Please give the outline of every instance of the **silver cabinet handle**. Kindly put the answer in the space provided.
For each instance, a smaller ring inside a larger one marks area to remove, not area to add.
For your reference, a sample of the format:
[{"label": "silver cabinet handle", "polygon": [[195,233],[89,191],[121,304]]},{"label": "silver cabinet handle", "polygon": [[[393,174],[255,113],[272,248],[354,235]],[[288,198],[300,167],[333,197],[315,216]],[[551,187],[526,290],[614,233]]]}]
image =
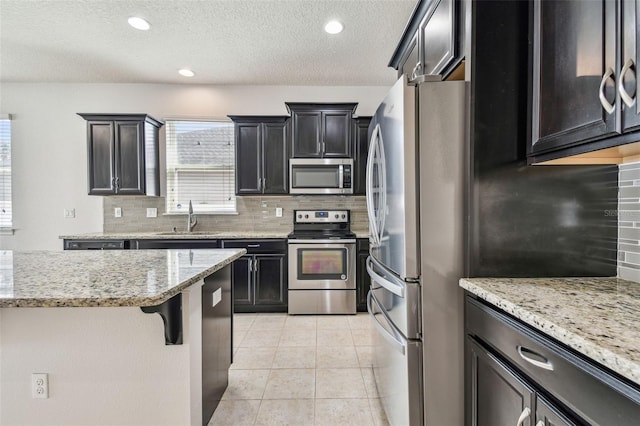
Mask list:
[{"label": "silver cabinet handle", "polygon": [[256,248],[260,247],[260,244],[248,244],[247,247],[252,248]]},{"label": "silver cabinet handle", "polygon": [[249,272],[253,272],[253,259],[249,259],[248,266]]},{"label": "silver cabinet handle", "polygon": [[[521,358],[531,364],[537,367],[552,371],[554,370],[552,363],[547,360],[544,356],[519,345],[517,347],[517,351]],[[539,361],[528,356],[527,353],[531,353],[536,355],[541,358],[542,358],[546,361]]]},{"label": "silver cabinet handle", "polygon": [[604,109],[608,114],[612,114],[615,108],[613,104],[609,103],[604,94],[604,91],[607,80],[613,76],[614,72],[612,68],[608,68],[603,77],[600,84],[599,93],[599,97],[601,104]]},{"label": "silver cabinet handle", "polygon": [[523,425],[525,420],[531,415],[531,411],[529,407],[525,407],[518,419],[516,426],[521,426]]},{"label": "silver cabinet handle", "polygon": [[253,262],[254,264],[254,271],[257,272],[258,270],[258,266],[257,259],[254,258]]},{"label": "silver cabinet handle", "polygon": [[536,422],[536,426],[545,426],[544,420],[539,420],[537,424]]},{"label": "silver cabinet handle", "polygon": [[[628,94],[624,87],[624,78],[626,74],[634,65],[633,59],[629,58],[621,70],[618,83],[618,91],[622,100],[628,107],[632,107],[635,101],[635,99],[631,97],[633,96]],[[634,93],[635,96],[635,90]]]}]

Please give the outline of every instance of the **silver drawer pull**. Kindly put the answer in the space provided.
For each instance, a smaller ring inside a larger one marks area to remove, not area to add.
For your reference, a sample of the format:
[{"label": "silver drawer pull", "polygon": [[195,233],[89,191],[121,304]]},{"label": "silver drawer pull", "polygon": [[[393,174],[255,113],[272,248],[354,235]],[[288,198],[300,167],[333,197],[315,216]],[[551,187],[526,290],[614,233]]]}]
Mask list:
[{"label": "silver drawer pull", "polygon": [[518,419],[516,426],[521,426],[523,425],[525,420],[531,415],[531,411],[529,407],[525,407]]},{"label": "silver drawer pull", "polygon": [[247,247],[250,248],[256,248],[260,247],[260,244],[248,244]]},{"label": "silver drawer pull", "polygon": [[[547,360],[544,356],[528,349],[518,345],[517,348],[518,353],[522,359],[537,367],[552,371],[554,370],[552,363]],[[533,358],[528,354],[533,354],[538,357],[545,360],[544,361],[540,361]]]},{"label": "silver drawer pull", "polygon": [[545,426],[544,420],[539,420],[539,422],[535,425],[538,426]]},{"label": "silver drawer pull", "polygon": [[599,91],[599,98],[603,108],[608,114],[612,114],[615,108],[614,104],[610,103],[606,98],[604,92],[606,83],[608,79],[613,77],[614,73],[613,68],[608,68],[603,77],[600,84]]}]

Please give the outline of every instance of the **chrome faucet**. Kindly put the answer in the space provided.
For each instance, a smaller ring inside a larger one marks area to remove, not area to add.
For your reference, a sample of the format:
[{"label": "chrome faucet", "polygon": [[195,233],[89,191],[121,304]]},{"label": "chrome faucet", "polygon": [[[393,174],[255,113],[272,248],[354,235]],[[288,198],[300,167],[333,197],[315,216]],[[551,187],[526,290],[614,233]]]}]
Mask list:
[{"label": "chrome faucet", "polygon": [[189,202],[189,207],[187,221],[187,232],[192,232],[193,228],[197,225],[197,219],[195,215],[193,213],[193,209],[191,199]]}]

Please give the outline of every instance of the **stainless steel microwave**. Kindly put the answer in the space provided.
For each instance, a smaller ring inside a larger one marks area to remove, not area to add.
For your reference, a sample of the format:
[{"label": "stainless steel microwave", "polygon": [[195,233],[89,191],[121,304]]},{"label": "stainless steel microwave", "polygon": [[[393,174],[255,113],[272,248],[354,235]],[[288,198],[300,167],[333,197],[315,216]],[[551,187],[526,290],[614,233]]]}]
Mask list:
[{"label": "stainless steel microwave", "polygon": [[290,194],[353,194],[353,159],[346,159],[344,158],[336,159],[295,158],[289,160],[289,171],[290,181],[289,190]]}]

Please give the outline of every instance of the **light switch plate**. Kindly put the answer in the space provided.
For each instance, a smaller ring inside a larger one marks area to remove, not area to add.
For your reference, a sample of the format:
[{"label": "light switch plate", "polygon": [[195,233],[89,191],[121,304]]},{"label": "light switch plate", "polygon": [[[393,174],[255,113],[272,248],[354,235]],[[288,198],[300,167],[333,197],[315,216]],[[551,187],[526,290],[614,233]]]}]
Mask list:
[{"label": "light switch plate", "polygon": [[276,207],[275,212],[275,216],[278,217],[282,217],[283,213],[283,209],[280,207]]},{"label": "light switch plate", "polygon": [[114,207],[114,217],[118,218],[122,217],[122,209],[120,207],[116,207],[115,209]]},{"label": "light switch plate", "polygon": [[71,209],[64,209],[64,218],[75,218],[75,209],[73,208]]},{"label": "light switch plate", "polygon": [[147,215],[146,213],[147,218],[153,218],[157,217],[157,208],[147,208]]}]

